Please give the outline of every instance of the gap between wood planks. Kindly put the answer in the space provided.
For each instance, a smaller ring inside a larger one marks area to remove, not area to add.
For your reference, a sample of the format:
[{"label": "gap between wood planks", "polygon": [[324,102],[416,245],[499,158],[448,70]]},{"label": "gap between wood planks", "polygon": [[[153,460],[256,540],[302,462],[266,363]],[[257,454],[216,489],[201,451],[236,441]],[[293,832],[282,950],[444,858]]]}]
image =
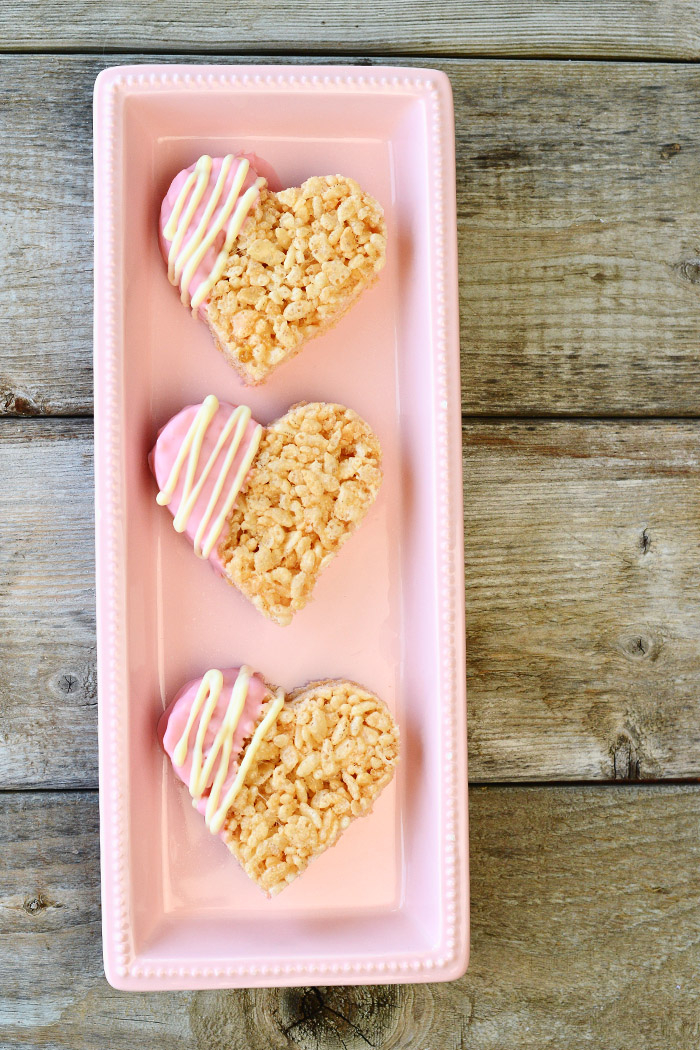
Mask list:
[{"label": "gap between wood planks", "polygon": [[[624,415],[616,414],[578,415],[574,413],[553,414],[549,413],[537,413],[529,414],[525,412],[501,414],[488,413],[482,414],[461,412],[462,425],[537,423],[572,423],[584,425],[601,423],[622,424],[620,425],[691,423],[700,419],[700,412],[691,414],[657,415],[650,416],[634,414]],[[83,414],[79,413],[61,414],[36,412],[32,411],[25,413],[8,413],[0,414],[0,427],[4,422],[12,423],[32,421],[79,422],[94,420],[93,412]]]},{"label": "gap between wood planks", "polygon": [[[532,788],[536,789],[557,788],[601,788],[624,789],[634,788],[654,790],[660,788],[677,786],[692,787],[697,785],[700,789],[700,777],[671,777],[667,778],[647,778],[640,780],[619,778],[615,779],[537,780],[497,781],[474,779],[469,779],[467,785],[468,790],[483,789],[516,789]],[[32,794],[46,794],[75,795],[100,794],[98,785],[83,785],[59,786],[35,784],[26,786],[18,785],[7,787],[0,785],[0,797],[21,796]]]},{"label": "gap between wood planks", "polygon": [[211,59],[224,58],[235,60],[280,59],[307,59],[317,65],[327,58],[334,64],[347,64],[355,66],[397,65],[403,60],[412,61],[424,68],[434,59],[436,66],[445,61],[499,61],[523,63],[552,62],[577,62],[593,64],[638,65],[700,65],[700,58],[684,56],[647,56],[641,53],[619,57],[612,53],[597,55],[573,52],[540,53],[524,55],[488,51],[427,53],[420,50],[387,51],[386,47],[368,47],[360,54],[329,48],[320,50],[297,49],[282,46],[278,49],[257,47],[248,51],[222,47],[209,50],[166,47],[152,48],[142,47],[137,50],[121,47],[83,47],[58,46],[54,48],[9,48],[0,50],[0,57],[43,57],[64,56],[78,58],[97,58],[108,57],[133,62],[135,55],[157,58]]}]

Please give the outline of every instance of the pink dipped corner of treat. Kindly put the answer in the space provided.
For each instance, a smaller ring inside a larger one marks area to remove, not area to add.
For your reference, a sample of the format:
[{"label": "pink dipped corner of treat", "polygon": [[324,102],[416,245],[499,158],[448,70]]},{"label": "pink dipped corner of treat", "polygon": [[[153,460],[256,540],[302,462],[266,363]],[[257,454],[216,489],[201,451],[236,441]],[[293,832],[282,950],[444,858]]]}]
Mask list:
[{"label": "pink dipped corner of treat", "polygon": [[[192,770],[194,748],[197,737],[197,722],[188,735],[186,756],[180,765],[175,760],[175,750],[186,731],[189,718],[204,676],[186,683],[160,717],[157,729],[157,736],[171,763],[176,776],[189,787]],[[225,796],[235,779],[244,742],[251,736],[260,717],[264,703],[272,694],[259,673],[253,673],[249,679],[244,707],[233,735],[229,768],[220,793]],[[206,761],[224,720],[234,687],[239,676],[240,668],[231,668],[222,671],[223,685],[204,735],[202,747],[202,761]],[[204,816],[208,796],[219,766],[215,761],[202,795],[196,802],[196,809]]]},{"label": "pink dipped corner of treat", "polygon": [[[198,533],[202,530],[204,536],[208,535],[208,530],[224,510],[231,491],[230,479],[235,479],[253,448],[257,448],[261,427],[251,415],[247,422],[234,457],[229,461],[232,442],[222,436],[231,423],[232,415],[242,410],[228,403],[218,401],[216,410],[204,431],[192,479],[188,483],[188,457],[181,454],[197,416],[207,402],[184,407],[160,429],[155,444],[148,457],[148,462],[159,488],[159,494],[165,490],[176,464],[180,461],[180,467],[176,482],[167,506],[175,520],[185,499],[189,496],[191,508],[183,527],[176,524],[176,530],[184,532],[192,542],[199,557],[207,557],[213,568],[220,574],[224,575],[224,567],[218,553],[220,534],[207,556],[198,549]],[[235,425],[230,433],[233,438],[237,429]],[[241,488],[246,484],[243,477]]]},{"label": "pink dipped corner of treat", "polygon": [[[234,162],[225,176],[220,198],[213,210],[208,208],[226,157],[213,157],[210,176],[203,193],[191,217],[179,248],[186,252],[193,234],[204,220],[203,237],[211,230],[223,203],[231,190],[242,160],[249,162],[249,167],[239,191],[238,200],[248,190],[254,189],[259,179],[263,179],[272,189],[279,181],[271,166],[253,153],[236,153]],[[169,277],[172,283],[179,283],[170,272],[169,257],[175,234],[167,235],[166,230],[176,208],[183,188],[199,162],[200,158],[175,176],[162,202],[159,220],[159,243],[164,260],[169,267]],[[206,281],[213,269],[226,238],[225,223],[205,250],[190,276],[183,294],[189,303],[197,288]],[[198,307],[199,318],[206,319],[208,294]],[[183,212],[187,210],[190,194],[185,197]],[[259,190],[253,201],[253,208],[259,194]]]}]

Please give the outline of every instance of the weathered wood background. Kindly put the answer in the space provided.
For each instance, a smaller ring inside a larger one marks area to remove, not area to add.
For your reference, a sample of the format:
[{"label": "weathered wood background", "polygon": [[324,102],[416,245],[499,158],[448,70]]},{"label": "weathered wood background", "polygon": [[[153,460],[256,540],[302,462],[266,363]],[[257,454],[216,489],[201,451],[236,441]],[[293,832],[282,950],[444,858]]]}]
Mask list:
[{"label": "weathered wood background", "polygon": [[[0,201],[0,280],[5,291],[0,362],[0,1048],[236,1050],[467,1050],[615,1048],[621,1050],[690,1050],[700,1043],[700,501],[700,228],[697,203],[700,180],[700,4],[695,0],[420,2],[243,0],[230,10],[185,0],[49,3],[9,0],[0,9],[0,140],[4,164]],[[362,61],[435,65],[451,76],[456,104],[463,398],[473,940],[471,968],[463,979],[448,985],[136,995],[112,991],[103,979],[100,950],[91,448],[91,90],[96,73],[107,64],[146,60],[155,53],[164,60]]]}]

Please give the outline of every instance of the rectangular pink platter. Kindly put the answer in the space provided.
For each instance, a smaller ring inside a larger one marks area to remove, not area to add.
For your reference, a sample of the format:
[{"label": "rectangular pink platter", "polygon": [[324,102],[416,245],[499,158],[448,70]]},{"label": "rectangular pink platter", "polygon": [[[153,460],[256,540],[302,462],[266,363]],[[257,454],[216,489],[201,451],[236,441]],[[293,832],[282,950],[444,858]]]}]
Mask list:
[{"label": "rectangular pink platter", "polygon": [[[455,979],[466,969],[468,954],[468,873],[461,436],[453,115],[450,82],[439,72],[417,69],[304,66],[145,66],[108,68],[95,86],[95,386],[100,786],[104,960],[108,981],[118,989],[157,989],[407,982]],[[397,776],[368,817],[352,824],[340,841],[278,897],[268,901],[199,817],[160,749],[154,732],[159,715],[181,684],[209,669],[246,662],[286,690],[314,679],[349,677],[386,700],[400,724],[402,751]],[[379,280],[338,324],[256,389],[246,389],[169,285],[156,238],[160,201],[175,173],[199,157],[252,150],[272,164],[284,185],[297,185],[312,174],[340,173],[353,177],[385,207],[388,231],[387,265]],[[356,409],[378,434],[384,453],[384,486],[363,524],[319,581],[313,602],[286,628],[269,622],[197,558],[156,500],[146,458],[159,427],[177,410],[210,394],[249,406],[260,423],[270,422],[299,400],[337,401]]]}]

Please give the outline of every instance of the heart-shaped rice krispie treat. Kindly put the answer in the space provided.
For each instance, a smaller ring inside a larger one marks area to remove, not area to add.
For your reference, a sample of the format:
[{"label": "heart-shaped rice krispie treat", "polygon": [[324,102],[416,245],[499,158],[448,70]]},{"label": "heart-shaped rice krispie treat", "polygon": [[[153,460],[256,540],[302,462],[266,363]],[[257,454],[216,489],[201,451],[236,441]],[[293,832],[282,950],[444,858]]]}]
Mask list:
[{"label": "heart-shaped rice krispie treat", "polygon": [[259,170],[268,166],[252,155],[204,156],[175,177],[163,201],[160,217],[160,242],[171,282],[180,288],[182,302],[208,324],[216,344],[247,384],[259,384],[282,362],[296,354],[307,340],[329,329],[377,277],[385,263],[386,229],[382,207],[352,179],[337,175],[310,178],[299,187],[272,192]]},{"label": "heart-shaped rice krispie treat", "polygon": [[266,616],[284,626],[310,600],[317,577],[359,525],[377,495],[381,480],[381,448],[371,428],[353,411],[338,404],[314,403],[297,405],[266,429],[254,421],[248,407],[220,403],[212,394],[201,404],[187,407],[172,418],[160,432],[148,460],[159,487],[157,502],[170,508],[176,531],[187,533],[199,558],[207,558],[218,572],[239,589]]},{"label": "heart-shaped rice krispie treat", "polygon": [[222,671],[214,669],[183,687],[160,719],[158,733],[178,777],[188,786],[193,802],[211,832],[220,836],[248,874],[268,896],[276,895],[304,871],[312,859],[336,843],[352,820],[369,813],[377,797],[393,776],[399,753],[399,731],[389,710],[379,698],[352,682],[331,680],[313,683],[288,695],[271,687],[247,666]]}]

